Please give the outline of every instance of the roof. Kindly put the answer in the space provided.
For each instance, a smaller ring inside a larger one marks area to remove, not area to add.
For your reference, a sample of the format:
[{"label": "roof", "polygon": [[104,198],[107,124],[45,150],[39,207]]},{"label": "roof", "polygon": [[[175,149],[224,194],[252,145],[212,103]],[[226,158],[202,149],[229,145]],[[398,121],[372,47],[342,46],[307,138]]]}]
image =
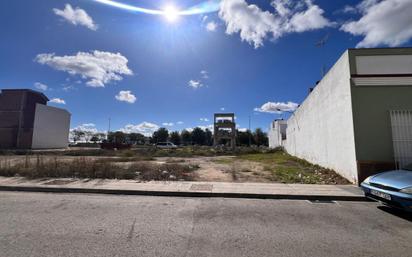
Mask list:
[{"label": "roof", "polygon": [[36,94],[43,98],[44,100],[49,101],[49,98],[44,94],[38,91],[37,91],[30,89],[3,89],[0,91],[5,92],[29,92],[33,94]]},{"label": "roof", "polygon": [[215,113],[214,116],[219,117],[230,117],[236,115],[233,113]]}]

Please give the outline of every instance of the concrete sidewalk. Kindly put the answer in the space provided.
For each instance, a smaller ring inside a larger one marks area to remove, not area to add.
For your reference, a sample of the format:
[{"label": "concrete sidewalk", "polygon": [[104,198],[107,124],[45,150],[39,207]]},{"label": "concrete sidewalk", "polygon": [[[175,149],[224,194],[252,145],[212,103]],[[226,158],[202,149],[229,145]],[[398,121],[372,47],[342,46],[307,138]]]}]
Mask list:
[{"label": "concrete sidewalk", "polygon": [[320,185],[298,184],[262,183],[238,183],[216,182],[165,182],[161,181],[141,182],[132,180],[74,179],[61,178],[47,179],[37,179],[33,180],[17,177],[0,177],[0,191],[17,191],[40,192],[71,193],[90,193],[111,194],[134,195],[172,196],[193,197],[216,197],[239,198],[272,199],[320,200],[359,201],[366,201],[360,189],[353,185]]}]

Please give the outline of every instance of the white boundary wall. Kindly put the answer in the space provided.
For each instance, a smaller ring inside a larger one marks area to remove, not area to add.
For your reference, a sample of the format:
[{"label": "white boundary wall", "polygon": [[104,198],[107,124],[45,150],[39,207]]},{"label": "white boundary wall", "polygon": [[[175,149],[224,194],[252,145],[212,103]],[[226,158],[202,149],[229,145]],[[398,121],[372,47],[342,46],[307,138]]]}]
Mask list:
[{"label": "white boundary wall", "polygon": [[332,68],[310,94],[292,116],[288,119],[287,136],[285,147],[286,151],[292,155],[302,158],[310,162],[324,167],[333,169],[352,182],[357,183],[357,168],[351,98],[349,56],[347,50]]},{"label": "white boundary wall", "polygon": [[287,121],[285,120],[276,120],[271,123],[268,134],[269,143],[269,147],[272,148],[274,148],[282,146],[282,133],[285,133]]},{"label": "white boundary wall", "polygon": [[68,145],[68,138],[70,126],[70,113],[63,109],[53,107],[40,104],[37,104],[36,107],[34,125],[33,131],[32,148],[35,149],[58,148],[66,148]]}]

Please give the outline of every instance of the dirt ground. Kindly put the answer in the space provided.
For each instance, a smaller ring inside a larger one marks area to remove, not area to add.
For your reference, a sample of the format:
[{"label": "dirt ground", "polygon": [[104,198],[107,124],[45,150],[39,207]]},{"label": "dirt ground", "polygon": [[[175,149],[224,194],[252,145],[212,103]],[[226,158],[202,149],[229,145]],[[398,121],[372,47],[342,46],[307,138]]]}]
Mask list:
[{"label": "dirt ground", "polygon": [[[112,163],[119,167],[129,167],[134,164],[139,163],[149,163],[158,165],[167,164],[178,164],[190,167],[195,167],[191,179],[197,181],[224,182],[251,182],[274,183],[297,183],[320,184],[346,184],[349,182],[332,171],[303,162],[283,153],[241,155],[239,156],[212,156],[176,157],[157,157],[142,159],[137,156],[131,157],[86,156],[65,156],[41,155],[42,161],[53,161],[57,159],[60,162],[69,162],[78,158],[86,158],[86,161],[103,161]],[[7,164],[12,166],[18,163],[24,163],[28,160],[32,163],[38,162],[38,156],[32,155],[10,155],[6,156],[0,156],[0,166]]]},{"label": "dirt ground", "polygon": [[265,171],[263,165],[258,163],[245,160],[237,160],[235,156],[222,156],[217,157],[198,157],[186,158],[164,157],[156,158],[155,162],[166,163],[183,163],[191,165],[198,165],[199,167],[195,172],[195,179],[199,181],[241,182],[273,182],[268,178],[269,172]]}]

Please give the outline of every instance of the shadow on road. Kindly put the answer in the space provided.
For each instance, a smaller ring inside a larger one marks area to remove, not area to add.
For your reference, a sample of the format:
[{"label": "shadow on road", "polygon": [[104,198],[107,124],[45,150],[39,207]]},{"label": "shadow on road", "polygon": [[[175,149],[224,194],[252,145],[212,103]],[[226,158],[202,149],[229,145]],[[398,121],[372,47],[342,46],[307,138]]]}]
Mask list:
[{"label": "shadow on road", "polygon": [[394,215],[398,217],[406,220],[412,222],[412,213],[409,213],[405,211],[398,209],[387,206],[378,206],[377,208],[387,213]]}]

